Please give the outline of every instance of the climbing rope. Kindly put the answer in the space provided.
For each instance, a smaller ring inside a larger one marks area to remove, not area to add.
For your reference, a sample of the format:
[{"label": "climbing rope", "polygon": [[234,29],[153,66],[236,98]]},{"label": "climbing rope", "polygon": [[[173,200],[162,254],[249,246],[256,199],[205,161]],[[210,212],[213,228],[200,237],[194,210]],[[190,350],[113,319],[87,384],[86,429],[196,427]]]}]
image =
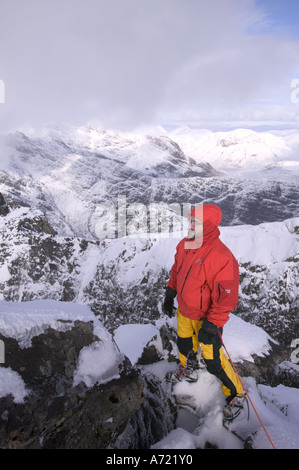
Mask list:
[{"label": "climbing rope", "polygon": [[229,360],[233,368],[241,383],[245,393],[257,417],[262,427],[272,446],[274,450],[275,448],[275,447],[258,413],[246,389],[238,372],[237,371],[235,366],[232,360],[224,343],[223,340],[221,333],[218,328],[218,330],[219,336],[222,344],[225,350]]}]

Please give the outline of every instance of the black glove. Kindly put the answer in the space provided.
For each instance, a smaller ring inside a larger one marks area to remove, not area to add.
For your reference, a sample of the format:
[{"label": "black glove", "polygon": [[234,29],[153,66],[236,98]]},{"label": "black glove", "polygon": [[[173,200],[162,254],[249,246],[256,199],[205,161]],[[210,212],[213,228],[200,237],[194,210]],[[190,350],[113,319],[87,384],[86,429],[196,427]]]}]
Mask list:
[{"label": "black glove", "polygon": [[207,344],[213,344],[217,339],[218,341],[218,327],[214,324],[210,322],[206,319],[204,319],[204,320],[198,334],[198,339],[200,343]]},{"label": "black glove", "polygon": [[165,315],[166,313],[169,317],[173,317],[175,315],[174,308],[174,297],[175,299],[177,293],[176,290],[173,289],[169,287],[166,287],[166,291],[164,301],[162,306],[162,310]]}]

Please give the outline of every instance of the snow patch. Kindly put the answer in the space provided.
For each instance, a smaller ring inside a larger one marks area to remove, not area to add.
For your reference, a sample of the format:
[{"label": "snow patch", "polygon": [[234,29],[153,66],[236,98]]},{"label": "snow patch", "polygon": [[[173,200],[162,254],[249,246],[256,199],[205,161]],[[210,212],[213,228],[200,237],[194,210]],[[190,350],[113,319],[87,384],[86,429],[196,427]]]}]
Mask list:
[{"label": "snow patch", "polygon": [[[0,397],[4,397],[11,394],[14,398],[14,403],[23,403],[26,396],[29,392],[26,388],[24,381],[18,373],[14,371],[10,368],[0,367]],[[2,420],[6,418],[2,416]]]},{"label": "snow patch", "polygon": [[[84,305],[48,300],[35,301],[18,303],[12,303],[0,301],[0,333],[5,337],[10,337],[16,339],[22,348],[29,348],[33,337],[41,334],[48,328],[52,328],[58,331],[65,331],[73,327],[74,321],[93,322],[94,326],[94,333],[100,340],[80,350],[77,369],[74,374],[74,386],[82,380],[89,388],[96,383],[105,383],[119,376],[119,366],[123,363],[124,357],[117,347],[111,335],[89,309]],[[24,383],[17,373],[2,367],[0,369],[3,379],[0,392],[6,394],[12,393],[18,399],[25,396]]]},{"label": "snow patch", "polygon": [[269,341],[277,343],[274,339],[269,336],[263,329],[245,321],[233,314],[230,314],[230,319],[226,324],[223,331],[223,341],[231,358],[235,362],[241,362],[244,360],[254,362],[253,355],[264,356],[270,351],[271,347]]},{"label": "snow patch", "polygon": [[123,325],[117,328],[114,332],[114,338],[119,348],[130,360],[134,366],[138,360],[141,356],[144,348],[153,337],[158,333],[158,329],[154,325],[150,324],[130,324],[128,325]]}]

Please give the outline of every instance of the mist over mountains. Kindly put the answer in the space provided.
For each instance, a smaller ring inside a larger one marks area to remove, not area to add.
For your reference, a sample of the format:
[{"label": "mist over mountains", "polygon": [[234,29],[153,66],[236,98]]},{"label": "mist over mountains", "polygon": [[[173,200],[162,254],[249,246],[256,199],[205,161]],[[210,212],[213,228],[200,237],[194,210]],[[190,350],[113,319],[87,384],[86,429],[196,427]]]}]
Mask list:
[{"label": "mist over mountains", "polygon": [[197,204],[204,201],[218,203],[223,212],[222,225],[258,224],[264,222],[280,221],[298,215],[298,134],[291,132],[277,135],[246,130],[238,130],[225,133],[213,133],[209,131],[193,131],[185,128],[167,133],[164,129],[154,129],[152,134],[122,133],[90,126],[80,128],[50,128],[39,134],[32,132],[1,135],[1,151],[3,166],[0,176],[0,189],[8,201],[24,206],[33,207],[42,211],[59,234],[95,239],[95,211],[101,203],[111,202],[117,210],[118,196],[124,196],[127,204],[148,204],[158,203]]}]

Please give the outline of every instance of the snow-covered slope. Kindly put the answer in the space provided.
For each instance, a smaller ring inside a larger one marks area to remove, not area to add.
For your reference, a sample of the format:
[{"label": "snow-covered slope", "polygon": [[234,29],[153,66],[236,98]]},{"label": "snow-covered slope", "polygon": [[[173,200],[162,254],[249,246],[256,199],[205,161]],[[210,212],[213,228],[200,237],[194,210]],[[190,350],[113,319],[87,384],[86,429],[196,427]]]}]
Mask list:
[{"label": "snow-covered slope", "polygon": [[[242,377],[242,381],[250,399],[249,406],[242,415],[227,427],[223,426],[223,417],[222,410],[225,402],[221,389],[220,382],[203,368],[199,371],[199,377],[196,383],[181,382],[171,387],[165,380],[165,374],[174,369],[175,365],[164,360],[153,364],[140,366],[144,374],[152,374],[162,382],[165,393],[176,403],[178,413],[175,428],[162,439],[151,446],[153,450],[178,449],[202,449],[206,448],[235,449],[251,448],[258,449],[299,449],[299,390],[295,388],[279,385],[275,387],[259,384],[251,377]],[[273,340],[261,329],[245,322],[232,314],[223,335],[225,345],[233,362],[253,361],[253,356],[262,357],[269,352],[269,340]],[[125,325],[118,328],[115,332],[114,337],[121,351],[131,360],[132,364],[136,364],[148,343],[155,344],[163,358],[163,351],[159,342],[155,337],[163,324],[172,324],[175,330],[175,320],[164,317],[152,324],[144,325]],[[299,374],[299,366],[291,363],[286,363],[295,373]],[[120,446],[123,441],[119,439]]]},{"label": "snow-covered slope", "polygon": [[[40,212],[24,208],[13,210],[5,216],[0,217],[0,229],[2,236],[2,248],[0,256],[0,276],[1,300],[24,301],[48,298],[56,300],[75,301],[89,305],[95,313],[99,315],[105,326],[112,329],[124,323],[152,321],[160,315],[159,306],[164,294],[164,287],[169,275],[178,241],[186,234],[182,231],[175,236],[168,234],[144,234],[114,239],[105,239],[100,242],[88,241],[79,238],[59,237],[49,226]],[[275,337],[288,345],[296,334],[296,320],[298,304],[297,288],[298,282],[299,245],[298,236],[299,218],[294,218],[283,222],[267,223],[254,226],[221,227],[221,238],[234,253],[240,264],[240,299],[237,313],[251,322],[262,326]]]},{"label": "snow-covered slope", "polygon": [[[164,449],[203,449],[208,446],[223,449],[244,449],[244,444],[254,449],[270,449],[274,445],[276,449],[297,449],[299,445],[299,390],[281,385],[274,387],[257,384],[253,378],[243,377],[244,384],[258,415],[267,431],[268,437],[250,404],[249,420],[246,413],[242,419],[236,421],[227,429],[223,426],[222,411],[224,400],[219,381],[204,369],[200,370],[198,382],[194,383],[182,382],[175,385],[172,391],[164,380],[166,372],[173,369],[173,363],[162,360],[139,368],[143,374],[155,376],[161,384],[165,394],[175,399],[178,412],[175,429],[153,444],[151,448],[158,451]],[[0,301],[0,333],[5,337],[16,338],[21,348],[29,347],[32,339],[49,327],[64,331],[72,326],[74,321],[93,322],[95,335],[100,338],[99,342],[81,350],[77,367],[74,373],[74,386],[82,380],[88,387],[109,382],[118,376],[118,367],[126,355],[134,366],[149,342],[157,342],[159,329],[165,324],[170,323],[175,327],[175,320],[164,317],[153,324],[141,325],[124,325],[115,331],[114,340],[88,308],[70,303],[43,300],[25,303],[9,303]],[[263,330],[232,315],[224,339],[233,361],[253,360],[252,355],[262,357],[268,354],[270,337]],[[26,398],[30,392],[26,387],[22,377],[9,367],[0,367],[0,398],[12,395],[15,404],[26,403]],[[123,448],[128,439],[125,429],[124,436],[120,435],[113,449]],[[144,432],[150,431],[143,423]],[[294,368],[299,372],[299,367],[293,364]]]},{"label": "snow-covered slope", "polygon": [[275,165],[282,161],[290,160],[298,163],[299,158],[298,145],[298,131],[291,131],[287,134],[266,132],[258,132],[246,129],[238,129],[226,132],[215,132],[198,130],[194,130],[184,127],[173,130],[168,135],[178,143],[184,152],[189,156],[199,161],[203,159],[218,169],[236,168],[241,169],[252,169],[259,170],[264,168],[269,165]]},{"label": "snow-covered slope", "polygon": [[217,172],[207,163],[197,163],[186,157],[177,144],[164,136],[137,135],[133,136],[95,128],[89,127],[70,129],[48,129],[43,135],[26,134],[18,132],[8,135],[2,135],[0,141],[1,162],[5,161],[4,167],[0,174],[0,191],[10,200],[19,204],[41,209],[47,216],[57,231],[63,235],[81,236],[87,238],[95,237],[92,227],[92,218],[99,204],[111,201],[116,204],[119,195],[126,196],[128,203],[149,203],[152,198],[152,181],[159,176],[166,181],[179,178],[214,176]]},{"label": "snow-covered slope", "polygon": [[[210,132],[197,140],[197,134],[193,131],[182,137],[190,142],[186,147],[180,133],[168,133],[160,129],[152,134],[130,134],[101,129],[94,126],[77,128],[51,128],[40,134],[32,132],[1,135],[0,144],[1,167],[0,176],[0,191],[9,202],[32,207],[43,211],[54,228],[62,236],[79,236],[88,239],[98,239],[95,230],[97,208],[109,201],[117,212],[119,197],[125,198],[127,206],[131,204],[143,204],[147,208],[153,203],[197,204],[203,201],[218,203],[223,211],[223,224],[230,225],[280,221],[299,215],[298,154],[294,151],[298,147],[296,133],[280,136],[241,130],[221,135]],[[241,172],[229,171],[229,166],[236,158],[241,159]],[[292,161],[284,153],[286,148],[292,149]],[[225,171],[220,174],[215,170],[213,164]]]},{"label": "snow-covered slope", "polygon": [[[211,375],[204,371],[196,384],[181,383],[177,385],[174,392],[178,400],[183,400],[184,407],[191,409],[189,414],[185,412],[180,419],[179,426],[160,441],[152,446],[153,449],[192,449],[209,447],[223,449],[244,449],[244,439],[248,448],[259,449],[286,449],[299,449],[298,433],[299,429],[298,414],[299,396],[298,389],[282,386],[274,388],[264,385],[258,385],[250,378],[243,380],[256,409],[266,429],[266,434],[251,406],[249,420],[245,417],[231,425],[228,431],[223,425],[222,418],[223,397],[215,380]],[[194,414],[198,416],[198,421],[194,420]],[[284,413],[287,408],[288,412]]]}]

